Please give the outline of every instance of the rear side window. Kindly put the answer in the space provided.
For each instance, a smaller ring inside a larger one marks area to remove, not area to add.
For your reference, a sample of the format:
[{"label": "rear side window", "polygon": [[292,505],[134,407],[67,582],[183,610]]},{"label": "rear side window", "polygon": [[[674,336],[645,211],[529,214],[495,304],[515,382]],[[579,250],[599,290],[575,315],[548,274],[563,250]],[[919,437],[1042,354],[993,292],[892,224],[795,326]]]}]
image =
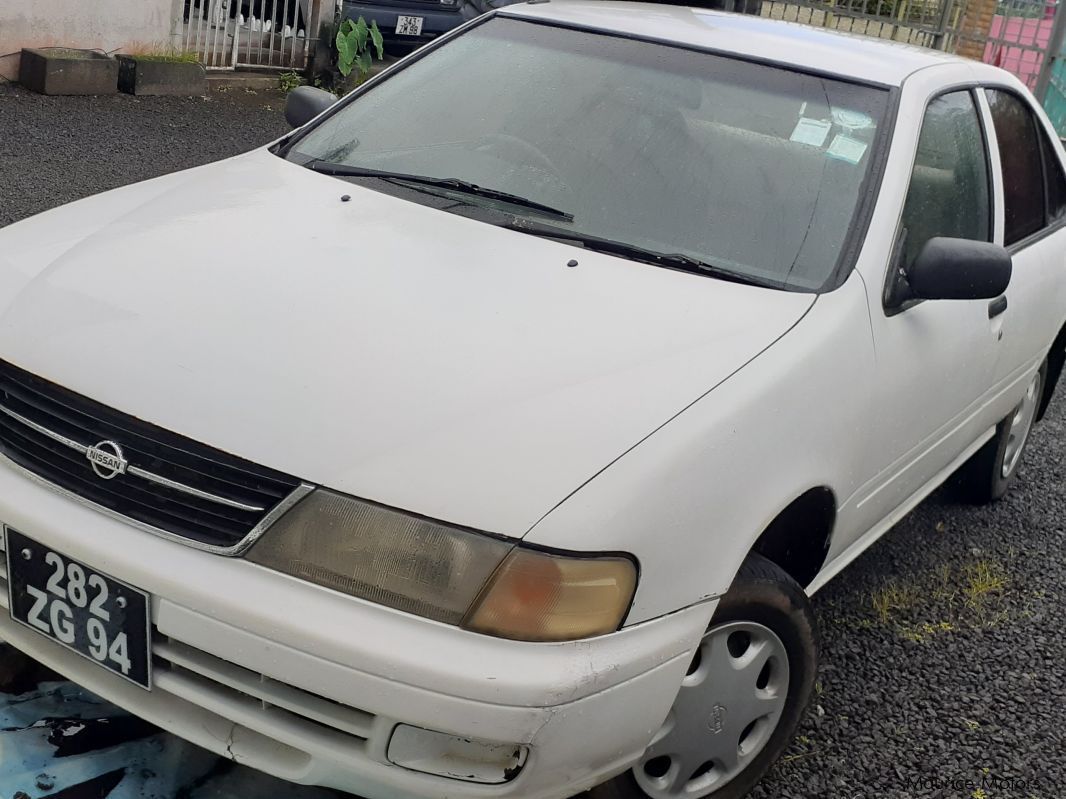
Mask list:
[{"label": "rear side window", "polygon": [[1004,244],[1011,245],[1042,229],[1046,223],[1044,165],[1046,146],[1042,144],[1035,118],[1026,104],[1015,95],[1006,91],[991,89],[986,91],[997,139],[1003,174],[1005,223]]},{"label": "rear side window", "polygon": [[1053,223],[1066,218],[1066,177],[1063,172],[1062,164],[1050,138],[1040,130],[1044,159],[1047,182],[1048,222]]},{"label": "rear side window", "polygon": [[929,239],[938,236],[986,241],[990,239],[990,185],[984,138],[973,96],[969,91],[957,91],[937,97],[929,104],[922,122],[916,156],[902,218],[903,264],[909,265]]}]

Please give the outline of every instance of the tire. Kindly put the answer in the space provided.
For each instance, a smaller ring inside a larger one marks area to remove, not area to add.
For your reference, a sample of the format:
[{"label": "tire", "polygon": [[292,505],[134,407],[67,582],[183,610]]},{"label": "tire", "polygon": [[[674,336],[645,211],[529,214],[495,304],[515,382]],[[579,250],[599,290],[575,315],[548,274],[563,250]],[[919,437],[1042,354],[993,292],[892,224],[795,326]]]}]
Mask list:
[{"label": "tire", "polygon": [[989,504],[1003,498],[1015,480],[1041,404],[1047,372],[1046,360],[1032,379],[1021,403],[997,426],[995,435],[959,469],[954,479],[955,493],[964,501],[978,505]]},{"label": "tire", "polygon": [[[817,623],[804,590],[787,573],[761,555],[751,554],[744,562],[727,594],[721,600],[666,723],[645,754],[646,759],[669,737],[673,719],[681,730],[682,706],[706,706],[707,700],[700,698],[700,702],[685,702],[686,683],[698,675],[703,667],[704,650],[726,633],[730,658],[734,652],[731,629],[741,632],[748,628],[770,630],[782,646],[787,660],[787,691],[780,691],[784,698],[775,726],[757,734],[759,722],[747,726],[738,739],[737,749],[742,753],[745,741],[759,734],[761,749],[753,753],[736,774],[723,781],[729,775],[716,765],[711,772],[690,781],[681,780],[679,785],[692,787],[708,781],[705,794],[700,787],[690,792],[676,786],[676,795],[688,799],[738,799],[748,793],[786,749],[801,721],[812,696],[817,673],[818,653]],[[628,772],[584,794],[587,799],[658,799],[666,794],[654,788],[645,789],[663,767],[660,756],[640,763]],[[736,731],[728,725],[733,697],[724,695],[716,702],[707,725],[712,735],[702,734],[716,746],[719,733]],[[656,765],[651,775],[637,771]],[[739,715],[735,725],[743,724],[744,715]],[[766,685],[771,688],[776,677],[771,676]],[[765,667],[759,673],[757,682],[762,680]],[[779,663],[769,672],[781,671]],[[679,740],[689,741],[687,731]],[[775,663],[772,654],[768,663]],[[721,740],[731,743],[730,737]]]}]

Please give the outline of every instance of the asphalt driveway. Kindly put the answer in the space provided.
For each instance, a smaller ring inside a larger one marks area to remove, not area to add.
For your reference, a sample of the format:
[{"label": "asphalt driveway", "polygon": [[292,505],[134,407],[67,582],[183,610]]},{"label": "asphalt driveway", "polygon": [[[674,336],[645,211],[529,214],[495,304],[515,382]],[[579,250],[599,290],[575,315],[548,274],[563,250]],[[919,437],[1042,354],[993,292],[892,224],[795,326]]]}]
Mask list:
[{"label": "asphalt driveway", "polygon": [[[988,509],[957,505],[943,492],[931,498],[818,595],[815,602],[823,634],[823,662],[815,705],[787,756],[755,791],[753,797],[931,797],[1047,799],[1066,794],[1066,610],[1063,606],[1066,532],[1066,404],[1059,398],[1036,433],[1017,486],[1006,500]],[[284,130],[279,94],[236,91],[204,98],[44,98],[0,84],[0,225],[96,192],[237,153],[272,139]],[[49,682],[0,698],[0,774],[0,798],[56,796],[181,797],[323,796],[325,792],[297,790],[214,758],[167,735],[137,723],[69,683]],[[295,231],[263,231],[260,235],[301,235]]]}]

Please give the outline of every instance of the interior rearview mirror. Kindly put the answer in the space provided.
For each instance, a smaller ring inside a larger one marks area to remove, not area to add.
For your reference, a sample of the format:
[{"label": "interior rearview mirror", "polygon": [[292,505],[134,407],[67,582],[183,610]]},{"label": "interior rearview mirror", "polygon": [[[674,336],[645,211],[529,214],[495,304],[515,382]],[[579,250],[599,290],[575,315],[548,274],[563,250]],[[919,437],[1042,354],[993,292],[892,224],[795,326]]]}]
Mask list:
[{"label": "interior rearview mirror", "polygon": [[931,300],[960,300],[993,299],[1004,293],[1009,285],[1012,273],[1012,257],[1004,247],[991,243],[944,237],[934,237],[925,244],[913,262],[906,270],[906,279],[912,297]]},{"label": "interior rearview mirror", "polygon": [[334,104],[338,98],[334,95],[319,88],[308,86],[302,86],[296,88],[289,93],[286,101],[285,114],[286,121],[294,128],[302,126]]}]

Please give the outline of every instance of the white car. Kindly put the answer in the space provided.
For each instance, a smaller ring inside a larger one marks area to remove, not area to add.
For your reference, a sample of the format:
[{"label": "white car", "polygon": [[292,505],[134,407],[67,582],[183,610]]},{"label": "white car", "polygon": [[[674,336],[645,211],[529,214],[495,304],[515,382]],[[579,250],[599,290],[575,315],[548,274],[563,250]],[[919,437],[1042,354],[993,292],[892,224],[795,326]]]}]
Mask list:
[{"label": "white car", "polygon": [[740,797],[787,747],[815,685],[818,643],[809,597],[954,472],[974,500],[998,499],[1015,477],[1030,430],[1047,405],[1066,353],[1066,187],[1063,149],[1025,87],[1003,70],[939,54],[762,19],[656,5],[550,1],[511,6],[476,20],[398,64],[310,121],[323,95],[301,89],[289,110],[300,127],[271,147],[71,204],[0,231],[0,512],[7,553],[0,638],[102,696],[212,751],[291,781],[348,790],[371,799],[473,797]]}]

